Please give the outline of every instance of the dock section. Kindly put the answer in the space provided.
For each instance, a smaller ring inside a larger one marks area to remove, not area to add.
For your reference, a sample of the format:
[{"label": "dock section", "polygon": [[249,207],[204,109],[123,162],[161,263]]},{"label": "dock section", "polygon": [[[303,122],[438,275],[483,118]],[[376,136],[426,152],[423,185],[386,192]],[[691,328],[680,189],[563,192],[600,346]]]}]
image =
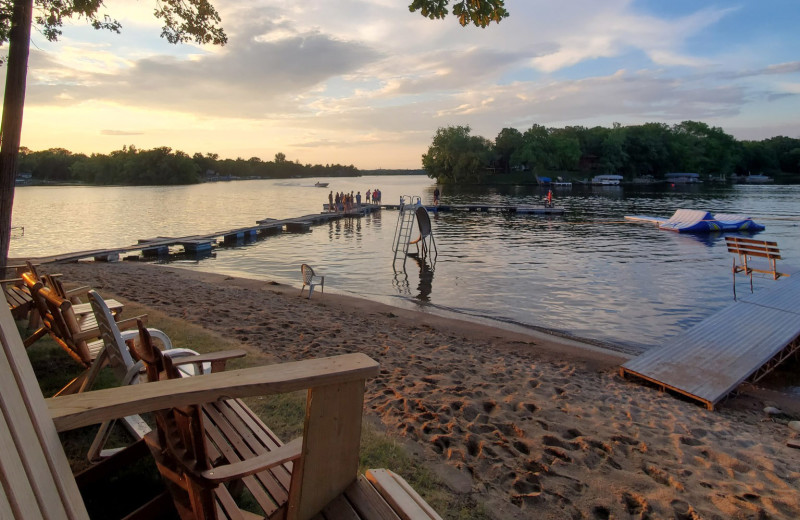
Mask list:
[{"label": "dock section", "polygon": [[800,349],[800,272],[794,268],[792,276],[777,281],[774,286],[737,301],[669,341],[662,347],[653,349],[627,362],[620,367],[620,374],[643,379],[701,402],[710,410],[745,381],[757,381]]},{"label": "dock section", "polygon": [[198,256],[209,255],[214,247],[220,242],[227,246],[233,246],[254,241],[268,236],[285,232],[296,233],[309,231],[312,226],[343,218],[356,218],[381,210],[378,205],[357,208],[349,212],[312,214],[288,219],[262,219],[253,226],[224,230],[206,234],[181,237],[160,237],[139,239],[136,244],[118,248],[100,249],[61,254],[37,259],[43,263],[65,261],[74,261],[86,258],[93,258],[98,261],[118,261],[121,254],[140,251],[145,258],[151,258],[169,254],[170,248],[181,247],[185,253]]},{"label": "dock section", "polygon": [[[483,204],[440,204],[438,205],[425,205],[426,210],[433,213],[440,212],[462,211],[473,212],[498,212],[522,214],[563,215],[566,209],[559,207],[554,207],[523,205]],[[382,209],[393,210],[399,210],[399,204],[389,205],[384,204],[380,206]]]}]

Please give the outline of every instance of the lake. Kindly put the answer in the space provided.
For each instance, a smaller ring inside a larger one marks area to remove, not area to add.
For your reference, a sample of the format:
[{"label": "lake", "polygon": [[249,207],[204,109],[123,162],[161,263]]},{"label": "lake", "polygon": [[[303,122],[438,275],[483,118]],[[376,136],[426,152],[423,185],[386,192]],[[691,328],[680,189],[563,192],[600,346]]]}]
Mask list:
[{"label": "lake", "polygon": [[[745,213],[767,227],[756,238],[778,241],[786,265],[800,265],[800,185],[657,185],[647,186],[553,188],[555,205],[566,208],[563,217],[494,213],[444,212],[430,215],[438,252],[437,259],[420,264],[412,258],[395,262],[392,248],[398,211],[386,210],[358,219],[345,219],[314,227],[310,233],[277,235],[242,247],[217,249],[213,257],[201,260],[172,262],[175,266],[260,279],[272,279],[300,286],[299,265],[306,262],[326,276],[326,289],[433,312],[453,312],[469,317],[538,328],[615,345],[632,353],[658,345],[732,302],[731,256],[726,250],[723,234],[697,236],[661,231],[651,225],[624,221],[624,215],[670,216],[677,208],[703,209],[715,213]],[[263,218],[289,218],[321,211],[329,191],[360,191],[380,187],[383,203],[395,204],[402,195],[417,195],[430,204],[435,184],[425,176],[369,176],[365,177],[242,181],[171,187],[17,187],[12,225],[25,227],[24,235],[11,239],[10,257],[41,256],[90,249],[128,246],[145,237],[194,235],[248,226]],[[533,186],[442,188],[442,204],[540,204],[547,190]],[[755,278],[756,291],[776,283],[768,278]],[[737,292],[750,291],[746,277],[738,276]],[[313,187],[315,181],[330,182],[328,189]]]}]

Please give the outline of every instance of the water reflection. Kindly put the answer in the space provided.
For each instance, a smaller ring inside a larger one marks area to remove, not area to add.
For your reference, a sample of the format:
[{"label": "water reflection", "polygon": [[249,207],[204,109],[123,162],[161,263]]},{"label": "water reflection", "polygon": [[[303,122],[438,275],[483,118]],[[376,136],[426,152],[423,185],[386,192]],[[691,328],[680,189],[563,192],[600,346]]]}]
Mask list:
[{"label": "water reflection", "polygon": [[416,255],[408,255],[408,258],[413,259],[419,270],[417,288],[417,294],[412,294],[406,262],[396,262],[393,267],[394,273],[393,284],[398,294],[402,296],[410,296],[423,303],[427,303],[431,301],[432,286],[434,273],[435,258],[430,261],[433,262],[429,265],[427,259]]}]

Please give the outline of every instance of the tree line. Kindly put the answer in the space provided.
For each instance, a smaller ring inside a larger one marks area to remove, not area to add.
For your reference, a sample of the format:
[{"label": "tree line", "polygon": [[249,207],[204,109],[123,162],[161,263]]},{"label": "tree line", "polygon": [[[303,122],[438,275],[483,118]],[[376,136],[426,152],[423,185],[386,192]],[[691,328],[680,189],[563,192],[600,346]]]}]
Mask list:
[{"label": "tree line", "polygon": [[572,126],[561,128],[549,128],[536,124],[523,132],[513,128],[503,128],[493,141],[472,134],[469,126],[450,126],[438,129],[427,152],[422,155],[422,165],[428,175],[442,183],[476,183],[486,181],[494,174],[516,171],[531,171],[530,175],[567,174],[581,175],[618,174],[629,180],[649,176],[659,179],[667,172],[689,172],[717,176],[746,175],[750,173],[781,174],[800,180],[800,139],[779,136],[759,141],[739,141],[719,128],[701,122],[685,121],[672,126],[662,123],[649,123],[633,126],[625,126],[615,123],[612,128]]},{"label": "tree line", "polygon": [[184,152],[166,147],[160,147],[142,151],[132,145],[108,154],[92,154],[88,156],[61,148],[56,148],[40,151],[32,151],[24,147],[20,149],[20,172],[31,174],[33,180],[39,182],[78,183],[101,185],[168,185],[193,184],[217,178],[281,178],[323,176],[354,176],[360,174],[356,166],[335,164],[321,165],[302,164],[287,160],[284,153],[277,153],[273,161],[264,161],[258,157],[230,159],[220,159],[218,154],[210,153],[189,155]]}]

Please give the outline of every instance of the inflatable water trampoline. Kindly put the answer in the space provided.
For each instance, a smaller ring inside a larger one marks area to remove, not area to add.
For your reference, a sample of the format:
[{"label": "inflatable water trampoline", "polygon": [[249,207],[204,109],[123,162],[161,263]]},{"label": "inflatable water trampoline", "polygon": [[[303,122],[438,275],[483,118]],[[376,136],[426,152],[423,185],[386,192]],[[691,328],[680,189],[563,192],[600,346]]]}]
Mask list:
[{"label": "inflatable water trampoline", "polygon": [[753,221],[749,216],[738,214],[728,214],[720,213],[713,215],[706,211],[701,210],[679,209],[668,219],[649,216],[625,216],[625,220],[657,224],[659,228],[680,233],[701,233],[735,231],[746,231],[753,232],[765,230],[764,226]]}]

